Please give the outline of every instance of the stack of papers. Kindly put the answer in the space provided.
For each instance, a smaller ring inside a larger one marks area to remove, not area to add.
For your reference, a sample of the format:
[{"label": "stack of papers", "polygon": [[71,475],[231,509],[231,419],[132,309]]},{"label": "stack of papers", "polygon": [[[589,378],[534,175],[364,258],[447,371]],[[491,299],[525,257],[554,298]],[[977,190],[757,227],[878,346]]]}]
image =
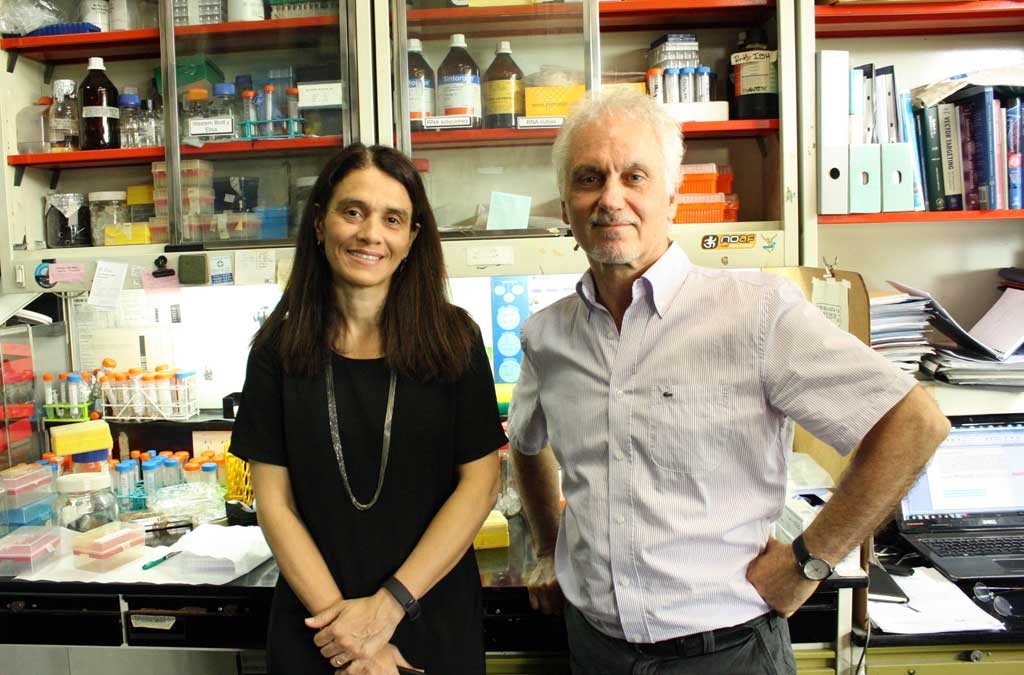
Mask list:
[{"label": "stack of papers", "polygon": [[888,602],[868,601],[868,611],[872,622],[887,633],[921,634],[989,630],[1005,630],[1005,625],[980,608],[954,584],[932,568],[916,568],[911,576],[893,578],[910,600],[901,604]]},{"label": "stack of papers", "polygon": [[921,367],[936,379],[953,384],[1016,387],[1024,387],[1024,353],[1018,353],[1024,343],[1024,290],[1005,283],[1001,297],[969,331],[964,329],[935,298],[926,292],[891,281],[892,285],[905,293],[926,298],[930,301],[933,310],[931,324],[956,344],[954,348],[940,348],[937,353],[925,356]]},{"label": "stack of papers", "polygon": [[930,303],[928,299],[917,294],[904,291],[900,292],[872,292],[870,300],[871,340],[871,347],[901,369],[908,372],[917,372],[923,356],[934,353],[925,336],[930,314]]}]

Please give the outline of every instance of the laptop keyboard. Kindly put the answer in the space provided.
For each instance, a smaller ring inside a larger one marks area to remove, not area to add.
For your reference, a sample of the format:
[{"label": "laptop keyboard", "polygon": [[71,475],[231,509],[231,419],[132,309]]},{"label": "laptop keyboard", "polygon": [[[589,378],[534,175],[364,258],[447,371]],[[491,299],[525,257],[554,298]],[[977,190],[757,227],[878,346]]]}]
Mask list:
[{"label": "laptop keyboard", "polygon": [[1008,537],[993,537],[985,538],[971,537],[949,538],[921,538],[921,540],[942,557],[962,557],[1004,555],[1024,555],[1024,536],[1012,536]]}]

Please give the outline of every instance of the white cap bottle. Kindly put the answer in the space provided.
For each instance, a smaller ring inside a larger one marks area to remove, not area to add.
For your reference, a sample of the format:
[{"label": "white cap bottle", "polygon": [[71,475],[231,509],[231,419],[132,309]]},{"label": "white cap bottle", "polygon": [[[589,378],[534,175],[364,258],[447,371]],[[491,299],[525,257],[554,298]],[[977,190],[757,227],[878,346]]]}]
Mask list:
[{"label": "white cap bottle", "polygon": [[102,57],[89,57],[88,70],[105,70],[104,62]]}]

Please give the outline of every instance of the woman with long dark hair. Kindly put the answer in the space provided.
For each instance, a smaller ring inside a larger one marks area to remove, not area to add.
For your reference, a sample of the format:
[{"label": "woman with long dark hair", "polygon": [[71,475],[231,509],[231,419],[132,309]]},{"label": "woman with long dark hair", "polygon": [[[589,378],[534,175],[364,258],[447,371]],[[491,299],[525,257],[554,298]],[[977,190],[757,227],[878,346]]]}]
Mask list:
[{"label": "woman with long dark hair", "polygon": [[254,338],[239,413],[232,435],[231,452],[250,460],[259,519],[281,571],[267,632],[270,673],[396,673],[399,666],[424,669],[432,675],[483,675],[484,667],[480,583],[471,543],[496,498],[499,484],[497,450],[504,442],[490,369],[478,328],[465,312],[447,302],[440,236],[419,175],[407,157],[391,148],[356,144],[343,149],[320,173],[300,224],[292,272],[280,303]]}]

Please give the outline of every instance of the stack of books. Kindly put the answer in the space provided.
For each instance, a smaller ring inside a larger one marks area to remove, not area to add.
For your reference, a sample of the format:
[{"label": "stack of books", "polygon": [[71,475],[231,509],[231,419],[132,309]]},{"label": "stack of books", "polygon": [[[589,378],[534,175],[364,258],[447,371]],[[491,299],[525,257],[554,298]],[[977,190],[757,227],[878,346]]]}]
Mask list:
[{"label": "stack of books", "polygon": [[1014,279],[1024,279],[1022,272],[1011,268],[1000,273],[1004,280],[1001,285],[1003,292],[999,299],[969,331],[964,329],[935,298],[926,292],[890,281],[893,286],[905,293],[925,298],[932,303],[931,324],[953,342],[938,347],[934,353],[923,356],[921,368],[938,380],[957,385],[1024,388],[1024,291],[1023,284]]},{"label": "stack of books", "polygon": [[929,345],[925,335],[930,313],[930,304],[928,299],[908,292],[898,291],[882,291],[870,293],[871,347],[903,370],[909,372],[918,372],[923,356],[936,353],[934,348]]}]

